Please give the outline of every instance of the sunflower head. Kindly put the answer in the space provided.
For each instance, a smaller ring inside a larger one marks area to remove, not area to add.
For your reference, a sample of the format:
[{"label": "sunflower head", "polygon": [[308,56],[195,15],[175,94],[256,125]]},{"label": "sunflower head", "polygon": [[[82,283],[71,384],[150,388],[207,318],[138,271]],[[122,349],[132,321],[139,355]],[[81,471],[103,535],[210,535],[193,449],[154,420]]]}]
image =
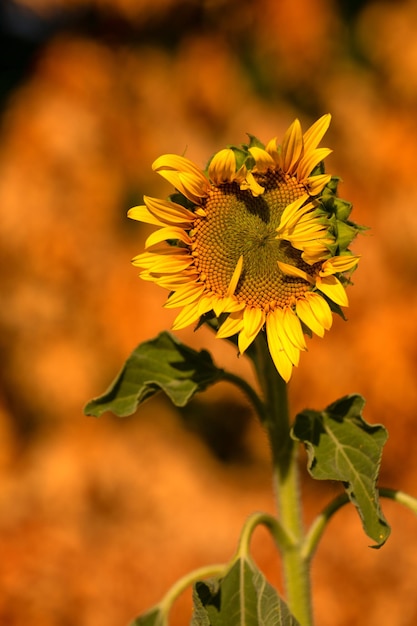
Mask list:
[{"label": "sunflower head", "polygon": [[288,382],[294,365],[298,365],[300,352],[306,349],[305,335],[316,334],[321,337],[332,325],[333,312],[343,315],[342,308],[348,305],[345,288],[359,260],[348,247],[361,228],[349,220],[352,204],[337,197],[338,178],[325,173],[323,161],[331,151],[318,146],[330,123],[330,115],[324,115],[303,133],[298,119],[289,128],[279,145],[275,137],[265,145],[251,135],[247,144],[225,148],[214,154],[204,172],[185,157],[169,154],[159,157],[152,168],[174,186],[176,192],[167,200],[144,196],[144,205],[129,209],[129,217],[159,227],[145,242],[145,252],[136,256],[132,263],[141,268],[140,276],[169,290],[166,308],[181,308],[172,328],[180,329],[197,322],[207,313],[216,318],[217,338],[237,337],[239,353],[244,353],[259,333],[265,332],[271,356],[283,379]]}]

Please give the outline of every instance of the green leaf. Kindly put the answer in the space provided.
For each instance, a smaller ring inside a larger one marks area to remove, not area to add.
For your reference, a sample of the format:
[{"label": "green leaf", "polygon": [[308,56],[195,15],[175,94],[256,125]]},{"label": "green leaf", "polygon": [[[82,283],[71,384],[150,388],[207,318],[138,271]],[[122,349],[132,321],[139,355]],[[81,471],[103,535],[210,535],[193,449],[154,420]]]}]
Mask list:
[{"label": "green leaf", "polygon": [[247,558],[241,557],[234,563],[224,578],[195,583],[193,595],[194,601],[194,611],[191,626],[299,626],[298,622],[291,615],[286,605],[253,562]]},{"label": "green leaf", "polygon": [[349,395],[335,402],[321,412],[306,410],[297,415],[292,433],[293,438],[304,443],[308,456],[308,470],[313,477],[320,480],[337,480],[342,482],[350,500],[358,510],[366,534],[377,543],[374,547],[381,547],[388,537],[390,529],[379,506],[379,496],[376,484],[378,477],[383,447],[387,438],[387,430],[381,425],[370,425],[361,417],[365,401],[360,395]]},{"label": "green leaf", "polygon": [[123,417],[134,413],[138,405],[159,391],[163,391],[176,406],[185,406],[196,392],[202,391],[222,378],[223,371],[215,366],[209,353],[204,350],[198,352],[186,346],[169,333],[163,332],[154,339],[140,344],[131,354],[118,376],[103,395],[90,401],[83,410],[86,414],[98,417],[108,410],[118,416]]},{"label": "green leaf", "polygon": [[141,616],[138,617],[128,624],[130,626],[168,626],[168,620],[164,612],[157,606],[157,607],[151,609]]}]

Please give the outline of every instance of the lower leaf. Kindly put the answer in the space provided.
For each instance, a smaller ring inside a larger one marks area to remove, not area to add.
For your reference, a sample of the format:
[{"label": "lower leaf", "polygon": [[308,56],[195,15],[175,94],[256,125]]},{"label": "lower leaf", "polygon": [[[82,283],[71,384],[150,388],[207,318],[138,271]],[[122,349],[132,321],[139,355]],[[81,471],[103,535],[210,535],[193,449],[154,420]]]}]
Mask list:
[{"label": "lower leaf", "polygon": [[297,620],[291,615],[287,606],[254,563],[247,556],[237,559],[223,578],[210,580],[196,583],[193,590],[194,610],[191,626],[299,626]]}]

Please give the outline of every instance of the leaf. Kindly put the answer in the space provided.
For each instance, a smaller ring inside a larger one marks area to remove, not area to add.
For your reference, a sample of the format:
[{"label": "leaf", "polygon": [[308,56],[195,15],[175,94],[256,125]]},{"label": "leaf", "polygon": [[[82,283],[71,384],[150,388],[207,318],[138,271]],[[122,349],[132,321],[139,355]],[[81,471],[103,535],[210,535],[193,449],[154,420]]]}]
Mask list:
[{"label": "leaf", "polygon": [[128,624],[130,626],[168,626],[168,621],[163,611],[157,606],[151,609],[141,616],[138,617]]},{"label": "leaf", "polygon": [[224,578],[195,583],[193,595],[195,607],[191,626],[299,626],[298,622],[291,615],[286,605],[253,562],[246,558],[242,557],[235,562]]},{"label": "leaf", "polygon": [[123,417],[134,413],[138,405],[156,393],[162,390],[176,406],[185,406],[195,393],[203,390],[221,379],[223,371],[215,366],[209,353],[204,350],[198,352],[186,346],[169,333],[163,332],[154,339],[140,344],[131,354],[118,376],[103,395],[90,401],[83,411],[88,415],[98,417],[108,410],[118,416]]},{"label": "leaf", "polygon": [[350,500],[358,510],[366,534],[377,543],[374,547],[382,547],[389,535],[390,529],[379,506],[379,499],[376,484],[378,478],[383,446],[387,439],[387,430],[381,425],[370,425],[363,419],[361,413],[366,401],[359,395],[349,395],[330,405],[323,411],[306,410],[297,415],[292,433],[293,438],[304,443],[308,456],[308,470],[313,477],[320,480],[337,480],[342,482]]}]

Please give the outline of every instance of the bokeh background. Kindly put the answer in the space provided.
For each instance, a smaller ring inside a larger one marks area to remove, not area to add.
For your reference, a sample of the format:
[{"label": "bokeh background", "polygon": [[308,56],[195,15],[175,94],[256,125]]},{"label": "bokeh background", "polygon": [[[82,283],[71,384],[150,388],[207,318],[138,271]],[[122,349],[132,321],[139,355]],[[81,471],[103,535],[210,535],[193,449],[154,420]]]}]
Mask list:
[{"label": "bokeh background", "polygon": [[[354,203],[354,220],[371,228],[353,247],[363,257],[350,292],[349,322],[338,319],[324,340],[312,339],[290,386],[292,411],[323,407],[344,394],[357,391],[367,399],[365,418],[372,423],[384,422],[390,434],[381,469],[381,484],[416,493],[417,333],[417,5],[416,1],[316,0],[4,0],[1,5],[0,146],[0,351],[0,624],[6,626],[120,626],[157,601],[177,578],[195,567],[231,558],[244,518],[255,509],[273,511],[268,444],[245,398],[228,386],[219,386],[198,397],[181,413],[159,397],[143,406],[134,417],[121,420],[107,414],[98,420],[82,415],[85,402],[104,391],[134,347],[169,327],[176,313],[162,308],[167,293],[138,279],[129,259],[141,251],[148,228],[126,219],[126,211],[146,194],[165,197],[171,190],[150,168],[160,153],[185,154],[203,167],[211,154],[227,144],[245,142],[247,131],[265,140],[282,134],[296,116],[305,127],[328,111],[334,116],[324,144],[335,151],[327,160],[328,171],[342,176],[341,195]],[[319,548],[313,567],[316,618],[319,626],[409,626],[417,622],[417,519],[397,505],[384,501],[384,510],[394,530],[382,550],[371,550],[354,509],[347,507],[337,514]],[[206,330],[190,330],[177,333],[185,342],[212,350],[217,363],[252,378],[248,365]],[[315,483],[302,470],[307,523],[340,490],[338,485]],[[257,561],[273,583],[280,587],[279,560],[267,533],[259,529],[252,542]],[[190,598],[184,595],[173,612],[173,626],[189,623]]]}]

